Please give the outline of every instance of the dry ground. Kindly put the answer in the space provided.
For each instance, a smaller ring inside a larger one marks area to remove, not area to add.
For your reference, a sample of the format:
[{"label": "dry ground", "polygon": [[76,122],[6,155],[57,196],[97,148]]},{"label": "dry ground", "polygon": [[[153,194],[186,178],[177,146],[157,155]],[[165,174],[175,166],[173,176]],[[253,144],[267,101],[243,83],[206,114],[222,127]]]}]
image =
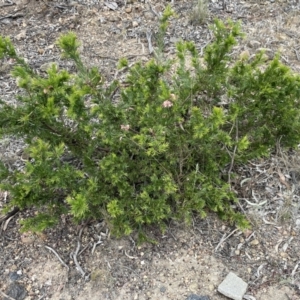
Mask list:
[{"label": "dry ground", "polygon": [[[149,234],[157,240],[157,244],[135,245],[135,236],[118,240],[111,238],[105,224],[95,222],[78,228],[71,225],[69,218],[62,219],[59,228],[37,235],[19,233],[19,221],[33,211],[20,212],[7,221],[2,223],[0,241],[0,290],[4,293],[9,293],[9,287],[14,279],[27,290],[27,299],[169,299],[185,299],[189,294],[208,295],[214,300],[226,298],[217,293],[216,289],[229,271],[233,271],[249,284],[248,299],[267,300],[295,300],[300,298],[300,276],[298,266],[300,259],[300,238],[299,189],[300,157],[298,152],[281,152],[279,148],[268,160],[254,161],[236,170],[240,175],[234,186],[240,196],[240,209],[244,210],[252,224],[252,230],[243,233],[218,221],[213,215],[202,221],[196,217],[190,229],[181,224],[170,223],[167,233],[163,236],[154,228],[149,228]],[[71,68],[67,61],[61,61],[55,42],[59,35],[70,30],[75,31],[82,42],[81,50],[86,64],[99,66],[108,81],[115,76],[116,64],[119,58],[126,57],[132,62],[139,60],[147,61],[150,57],[147,32],[155,33],[158,25],[158,15],[169,2],[152,0],[150,6],[148,1],[119,0],[114,2],[93,0],[64,2],[53,1],[18,0],[11,2],[0,1],[0,34],[10,36],[18,51],[41,73],[47,62],[57,61],[61,68]],[[174,42],[180,39],[193,40],[200,51],[212,37],[207,25],[211,23],[213,18],[240,20],[248,37],[233,50],[237,55],[243,51],[249,51],[250,56],[263,47],[270,58],[279,50],[282,54],[282,60],[294,70],[300,73],[300,4],[296,1],[221,1],[213,0],[209,2],[209,13],[206,23],[198,26],[192,17],[193,1],[176,0],[171,4],[179,17],[172,20],[166,38],[166,55],[174,55]],[[18,167],[21,163],[23,143],[16,140],[1,140],[0,145],[0,158],[8,164]],[[13,103],[16,87],[8,72],[8,64],[1,64],[0,69],[0,98]],[[84,280],[69,255],[76,251],[79,241],[78,263],[89,277]],[[45,246],[54,249],[67,266],[62,265],[55,254]],[[6,193],[1,193],[0,208],[7,200]]]}]

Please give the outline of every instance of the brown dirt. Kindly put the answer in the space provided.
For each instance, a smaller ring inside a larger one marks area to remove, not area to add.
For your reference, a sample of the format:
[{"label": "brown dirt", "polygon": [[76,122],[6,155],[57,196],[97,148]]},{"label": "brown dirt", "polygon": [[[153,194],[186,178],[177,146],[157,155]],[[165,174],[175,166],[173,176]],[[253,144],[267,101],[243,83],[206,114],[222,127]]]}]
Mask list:
[{"label": "brown dirt", "polygon": [[[156,244],[145,243],[139,246],[135,244],[136,236],[119,239],[111,238],[105,223],[96,222],[75,228],[67,218],[62,219],[59,227],[40,235],[19,233],[19,220],[34,212],[30,211],[20,212],[7,221],[2,223],[0,241],[0,290],[5,294],[11,282],[11,277],[16,271],[19,276],[18,282],[26,287],[28,295],[26,299],[167,299],[185,299],[189,294],[208,295],[213,300],[226,298],[217,292],[217,287],[229,271],[233,271],[249,284],[247,294],[258,300],[295,300],[300,298],[300,276],[298,268],[300,248],[299,181],[300,158],[298,152],[287,153],[278,149],[278,153],[265,160],[254,161],[236,170],[240,175],[233,186],[239,194],[240,204],[238,208],[244,210],[252,224],[252,230],[243,233],[219,221],[212,215],[203,221],[195,217],[191,227],[171,222],[164,236],[154,228],[149,228],[149,235],[156,239]],[[115,1],[119,7],[113,11],[102,1],[50,1],[18,0],[11,6],[1,6],[7,2],[0,2],[0,25],[1,35],[9,36],[21,55],[27,58],[33,68],[41,73],[45,63],[57,62],[61,68],[73,68],[68,62],[61,60],[55,42],[59,35],[70,30],[75,31],[82,44],[81,51],[86,63],[100,68],[108,81],[116,75],[116,64],[121,57],[127,57],[131,63],[140,59],[146,62],[150,57],[146,32],[150,30],[155,34],[159,21],[155,13],[159,14],[169,2],[152,0],[150,7],[147,1]],[[294,70],[300,73],[300,17],[300,4],[296,1],[209,1],[209,17],[204,25],[197,25],[191,21],[193,1],[175,1],[172,5],[179,18],[171,20],[166,39],[166,55],[174,55],[174,42],[180,39],[193,40],[200,51],[212,37],[207,25],[215,18],[240,20],[247,37],[233,51],[237,55],[247,50],[251,56],[260,48],[266,48],[266,54],[270,59],[279,50],[282,54],[282,60]],[[22,156],[22,141],[2,140],[0,144],[0,158],[8,164],[18,166]],[[13,101],[17,90],[15,83],[8,74],[7,63],[0,66],[0,95],[3,100]],[[78,263],[84,271],[87,280],[81,277],[70,254],[75,252],[79,241]],[[54,254],[46,246],[54,249],[70,270],[62,265]],[[0,197],[0,209],[8,199],[3,191]],[[95,248],[100,236],[101,241]]]}]

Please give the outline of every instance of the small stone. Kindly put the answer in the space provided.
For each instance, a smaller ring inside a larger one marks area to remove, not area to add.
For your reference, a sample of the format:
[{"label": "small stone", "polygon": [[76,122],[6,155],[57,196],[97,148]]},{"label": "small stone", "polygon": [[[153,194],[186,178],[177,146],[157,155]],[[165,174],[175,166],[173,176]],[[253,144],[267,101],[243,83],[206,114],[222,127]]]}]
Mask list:
[{"label": "small stone", "polygon": [[32,232],[28,231],[28,232],[22,234],[21,237],[21,242],[24,244],[32,244],[35,240],[36,239],[34,234]]},{"label": "small stone", "polygon": [[45,284],[45,285],[50,286],[52,286],[52,280],[50,279],[46,281]]},{"label": "small stone", "polygon": [[195,294],[192,294],[188,296],[189,297],[185,299],[187,300],[209,300],[211,299],[207,296],[199,296]]},{"label": "small stone", "polygon": [[160,292],[163,293],[165,293],[167,289],[166,288],[165,286],[161,286],[160,288]]},{"label": "small stone", "polygon": [[289,255],[285,252],[280,252],[280,256],[285,259],[289,258]]},{"label": "small stone", "polygon": [[38,51],[39,54],[42,55],[44,54],[45,50],[41,48],[39,48]]},{"label": "small stone", "polygon": [[139,25],[137,21],[133,21],[132,24],[133,27],[137,27]]},{"label": "small stone", "polygon": [[108,18],[109,21],[112,22],[118,22],[120,20],[118,16],[114,15],[109,15]]},{"label": "small stone", "polygon": [[251,244],[249,245],[255,246],[259,244],[259,241],[256,239],[255,239],[249,243]]},{"label": "small stone", "polygon": [[239,256],[240,254],[240,250],[235,250],[235,255]]},{"label": "small stone", "polygon": [[241,279],[241,278],[234,274],[235,273],[230,272],[223,281],[218,287],[218,292],[234,300],[242,300],[243,297],[246,292],[248,285],[248,284]]},{"label": "small stone", "polygon": [[198,290],[198,284],[197,283],[193,283],[189,285],[189,290],[192,292],[197,292]]},{"label": "small stone", "polygon": [[[12,271],[14,271],[18,268],[17,267],[16,265],[12,265],[11,268]],[[16,258],[15,257],[15,259],[16,259]]]},{"label": "small stone", "polygon": [[127,13],[131,13],[132,9],[132,7],[130,6],[128,7],[126,7],[125,12]]},{"label": "small stone", "polygon": [[260,47],[261,43],[255,40],[252,40],[248,42],[248,46],[251,48],[256,48]]},{"label": "small stone", "polygon": [[101,17],[97,20],[102,24],[106,24],[107,22],[107,20],[105,18]]}]

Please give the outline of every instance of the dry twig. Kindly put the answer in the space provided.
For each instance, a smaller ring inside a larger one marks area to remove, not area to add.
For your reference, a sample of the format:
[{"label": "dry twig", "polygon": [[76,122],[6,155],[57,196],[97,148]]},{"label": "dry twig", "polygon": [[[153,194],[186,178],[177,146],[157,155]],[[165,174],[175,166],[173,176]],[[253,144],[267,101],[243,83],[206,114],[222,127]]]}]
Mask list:
[{"label": "dry twig", "polygon": [[139,258],[135,256],[131,256],[127,254],[126,249],[124,252],[127,257],[131,259],[137,259]]},{"label": "dry twig", "polygon": [[218,249],[224,242],[226,240],[238,230],[238,228],[237,228],[234,230],[229,234],[227,235],[229,236],[226,236],[226,232],[221,239],[221,240],[217,246],[216,245],[215,251],[215,253]]},{"label": "dry twig", "polygon": [[85,273],[79,264],[77,258],[78,253],[80,249],[80,245],[81,247],[79,240],[77,243],[77,247],[75,253],[71,254],[73,259],[76,266],[76,268],[82,275],[83,278],[85,275]]},{"label": "dry twig", "polygon": [[67,264],[63,261],[55,250],[48,246],[46,246],[44,247],[54,253],[59,260],[67,269],[69,272],[69,268]]},{"label": "dry twig", "polygon": [[92,254],[93,256],[96,246],[103,243],[101,235],[99,236],[98,234],[98,241],[95,243],[94,244],[92,250]]}]

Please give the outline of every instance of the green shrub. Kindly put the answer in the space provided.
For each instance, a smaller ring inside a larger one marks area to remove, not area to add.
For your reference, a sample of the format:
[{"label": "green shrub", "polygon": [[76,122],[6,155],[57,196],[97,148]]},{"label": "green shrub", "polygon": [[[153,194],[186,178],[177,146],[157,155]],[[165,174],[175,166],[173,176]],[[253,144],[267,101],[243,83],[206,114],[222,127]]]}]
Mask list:
[{"label": "green shrub", "polygon": [[[241,35],[239,24],[226,23],[216,20],[212,28],[216,38],[205,50],[203,61],[192,42],[181,42],[177,44],[177,57],[174,61],[162,58],[163,52],[157,51],[157,58],[143,64],[139,62],[129,69],[126,60],[121,60],[120,67],[128,71],[126,82],[107,83],[96,68],[85,68],[80,58],[76,36],[72,33],[61,36],[58,43],[64,57],[73,60],[78,71],[75,75],[52,65],[45,76],[39,76],[17,53],[8,38],[0,38],[0,58],[7,57],[15,59],[16,63],[12,73],[23,92],[18,96],[19,106],[15,107],[1,101],[0,122],[0,135],[17,136],[24,139],[28,145],[26,149],[30,159],[22,171],[10,171],[1,166],[1,188],[9,191],[13,197],[6,209],[17,206],[22,209],[32,207],[39,211],[37,215],[22,222],[23,230],[41,231],[58,223],[61,214],[70,214],[76,222],[90,218],[104,218],[111,226],[113,233],[119,236],[137,230],[142,234],[145,225],[155,224],[164,229],[166,220],[171,218],[190,222],[193,212],[205,217],[208,211],[216,212],[222,219],[234,222],[241,227],[249,226],[245,216],[234,210],[232,205],[238,198],[224,179],[234,164],[246,161],[251,158],[268,154],[279,139],[283,146],[294,147],[300,140],[299,104],[300,77],[292,73],[289,68],[281,64],[278,57],[269,63],[265,62],[261,53],[252,59],[243,57],[235,60],[230,51]],[[160,33],[164,34],[171,12],[168,7],[161,22]]]}]

